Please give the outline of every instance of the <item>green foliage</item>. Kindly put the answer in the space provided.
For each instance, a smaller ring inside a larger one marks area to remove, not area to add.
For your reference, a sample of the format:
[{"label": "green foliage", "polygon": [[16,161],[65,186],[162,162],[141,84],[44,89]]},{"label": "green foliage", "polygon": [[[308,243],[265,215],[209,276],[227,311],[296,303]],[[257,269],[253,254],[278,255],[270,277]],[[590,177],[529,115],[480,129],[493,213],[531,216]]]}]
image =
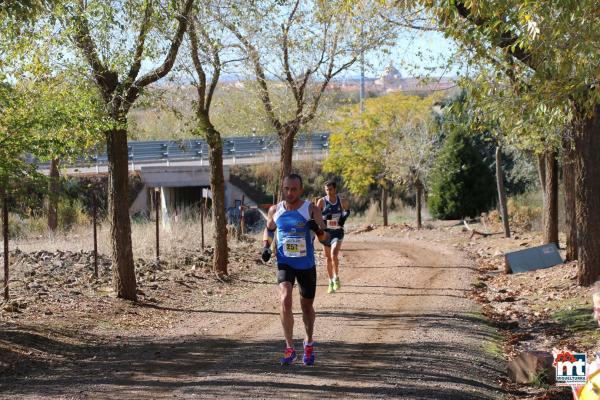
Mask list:
[{"label": "green foliage", "polygon": [[7,126],[22,135],[26,135],[36,141],[37,147],[28,146],[28,151],[39,159],[46,161],[57,158],[69,161],[98,144],[104,139],[102,133],[110,123],[104,115],[104,109],[98,91],[90,82],[82,81],[69,74],[65,74],[34,80],[22,79],[15,87],[15,94],[18,98],[14,105],[6,110],[8,114],[4,120]]},{"label": "green foliage", "polygon": [[448,137],[436,161],[430,183],[429,210],[434,217],[444,219],[459,219],[465,217],[473,217],[488,209],[493,204],[495,197],[495,184],[494,177],[482,160],[481,156],[470,140],[467,133],[458,129],[452,131]]},{"label": "green foliage", "polygon": [[[533,153],[520,150],[511,146],[507,146],[502,149],[502,167],[504,172],[505,188],[508,195],[516,195],[524,193],[533,188],[539,186],[539,176],[537,168],[537,163]],[[489,165],[493,168],[496,166],[491,163]]]},{"label": "green foliage", "polygon": [[567,105],[552,105],[545,99],[534,92],[520,91],[516,93],[512,83],[509,78],[496,75],[488,66],[481,66],[478,75],[472,79],[461,81],[466,89],[465,106],[470,112],[469,118],[472,130],[483,136],[487,136],[492,139],[494,143],[502,143],[504,148],[509,146],[537,154],[543,153],[551,149],[560,149],[563,135],[568,127],[572,117]]},{"label": "green foliage", "polygon": [[11,110],[16,109],[22,109],[22,99],[18,96],[13,88],[7,84],[0,83],[0,183],[2,186],[7,187],[11,179],[22,179],[34,173],[34,168],[23,160],[23,156],[24,152],[29,149],[37,149],[42,148],[41,144],[37,138],[28,135],[19,129],[19,124],[14,122]]},{"label": "green foliage", "polygon": [[341,109],[339,119],[333,126],[333,133],[330,137],[330,154],[325,163],[325,171],[341,174],[350,192],[356,195],[365,195],[372,185],[379,184],[382,180],[397,181],[416,169],[420,173],[425,170],[432,152],[431,147],[435,142],[431,135],[428,124],[432,117],[432,108],[436,97],[423,98],[398,94],[391,94],[382,97],[367,99],[365,103],[365,110],[362,114],[357,106]]},{"label": "green foliage", "polygon": [[486,113],[482,111],[481,105],[470,91],[463,91],[457,96],[448,98],[441,102],[443,112],[436,115],[436,122],[440,128],[440,135],[443,139],[453,130],[460,129],[468,132],[473,144],[482,156],[484,164],[488,167],[491,173],[495,175],[496,149],[499,143],[503,143],[502,156],[502,168],[505,178],[505,187],[508,195],[513,195],[523,193],[537,184],[538,174],[534,155],[535,147],[532,143],[542,143],[541,136],[531,142],[532,146],[529,150],[524,150],[522,146],[505,144],[511,139],[502,135],[503,129],[499,124],[498,118],[492,117],[492,113]]},{"label": "green foliage", "polygon": [[0,115],[0,183],[7,188],[13,211],[23,213],[38,207],[41,200],[39,196],[32,196],[32,191],[43,194],[44,190],[31,189],[35,187],[43,188],[47,186],[46,177],[37,172],[35,163],[31,162],[29,156],[42,161],[57,159],[68,161],[73,160],[102,139],[101,133],[104,125],[99,97],[95,88],[65,74],[43,79],[28,79],[24,77],[12,86],[4,83],[0,96],[3,111]]},{"label": "green foliage", "polygon": [[433,14],[446,35],[455,39],[468,70],[472,72],[460,83],[469,89],[470,96],[478,105],[473,119],[494,120],[504,142],[537,153],[559,148],[565,131],[572,127],[573,117],[592,113],[600,98],[597,82],[600,71],[600,53],[596,47],[600,37],[600,19],[597,1],[593,0],[550,2],[541,1],[501,0],[439,2],[432,0],[421,0],[412,4],[416,9],[423,7]]}]

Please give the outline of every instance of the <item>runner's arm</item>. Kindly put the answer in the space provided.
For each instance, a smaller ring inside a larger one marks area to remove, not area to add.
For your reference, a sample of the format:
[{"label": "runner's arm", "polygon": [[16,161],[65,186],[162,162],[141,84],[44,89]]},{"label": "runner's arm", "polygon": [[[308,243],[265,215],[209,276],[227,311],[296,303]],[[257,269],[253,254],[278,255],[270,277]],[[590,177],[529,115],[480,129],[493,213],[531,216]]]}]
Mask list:
[{"label": "runner's arm", "polygon": [[276,229],[276,225],[274,219],[274,215],[276,211],[276,206],[271,206],[268,212],[267,217],[267,223],[263,235],[263,248],[270,248],[271,244],[273,241]]},{"label": "runner's arm", "polygon": [[323,219],[321,210],[318,206],[311,204],[310,214],[313,220],[317,223],[318,227],[322,230],[326,230],[327,226]]},{"label": "runner's arm", "polygon": [[323,197],[319,198],[316,204],[319,209],[322,210],[323,210],[325,206],[323,198],[321,198]]},{"label": "runner's arm", "polygon": [[309,211],[312,218],[308,221],[309,228],[314,231],[318,239],[322,243],[327,242],[330,238],[329,233],[325,231],[326,225],[322,218],[322,214],[320,208],[315,205],[311,203]]},{"label": "runner's arm", "polygon": [[276,228],[276,224],[274,220],[274,216],[276,211],[276,206],[274,205],[269,208],[267,215],[267,222],[266,229],[275,230]]},{"label": "runner's arm", "polygon": [[267,223],[264,231],[263,238],[263,248],[261,254],[262,260],[265,262],[269,261],[271,257],[271,245],[274,239],[276,229],[276,225],[274,219],[274,215],[276,210],[276,206],[272,206],[269,210],[267,216]]},{"label": "runner's arm", "polygon": [[343,227],[345,223],[345,222],[350,215],[350,211],[351,213],[349,202],[345,199],[341,199],[342,213],[341,218],[340,216],[339,223],[341,227]]},{"label": "runner's arm", "polygon": [[[323,213],[327,207],[325,201],[323,197],[322,197],[318,200],[317,205],[321,211],[322,217],[323,215]],[[329,212],[324,218],[327,220],[332,219],[332,216]]]},{"label": "runner's arm", "polygon": [[350,210],[350,204],[348,200],[346,199],[341,199],[341,205],[343,210]]}]

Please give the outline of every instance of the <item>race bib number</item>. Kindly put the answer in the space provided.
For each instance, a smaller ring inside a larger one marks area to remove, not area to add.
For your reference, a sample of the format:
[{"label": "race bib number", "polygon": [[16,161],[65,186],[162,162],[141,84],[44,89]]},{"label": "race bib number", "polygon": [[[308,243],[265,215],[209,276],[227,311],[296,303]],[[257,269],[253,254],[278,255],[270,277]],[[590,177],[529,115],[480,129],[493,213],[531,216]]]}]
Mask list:
[{"label": "race bib number", "polygon": [[286,237],[283,242],[283,252],[286,257],[294,258],[297,257],[303,257],[307,255],[307,249],[306,242],[305,238],[301,237]]},{"label": "race bib number", "polygon": [[332,214],[332,218],[326,221],[327,223],[327,228],[330,229],[340,229],[339,220],[341,216],[341,213],[334,213],[336,214]]}]

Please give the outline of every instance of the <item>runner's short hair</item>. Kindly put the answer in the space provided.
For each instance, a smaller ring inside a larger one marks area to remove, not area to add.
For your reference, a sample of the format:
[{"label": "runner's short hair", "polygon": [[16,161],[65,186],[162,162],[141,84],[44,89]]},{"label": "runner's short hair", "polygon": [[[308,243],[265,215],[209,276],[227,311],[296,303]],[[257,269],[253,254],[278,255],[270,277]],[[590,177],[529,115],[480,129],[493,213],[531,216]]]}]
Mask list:
[{"label": "runner's short hair", "polygon": [[337,189],[337,185],[335,181],[331,180],[329,180],[325,182],[325,187],[329,187],[330,186],[334,188],[335,189]]},{"label": "runner's short hair", "polygon": [[299,181],[300,183],[300,187],[303,187],[303,183],[302,179],[300,175],[295,173],[292,173],[287,175],[284,177],[284,181],[286,179],[294,179]]}]

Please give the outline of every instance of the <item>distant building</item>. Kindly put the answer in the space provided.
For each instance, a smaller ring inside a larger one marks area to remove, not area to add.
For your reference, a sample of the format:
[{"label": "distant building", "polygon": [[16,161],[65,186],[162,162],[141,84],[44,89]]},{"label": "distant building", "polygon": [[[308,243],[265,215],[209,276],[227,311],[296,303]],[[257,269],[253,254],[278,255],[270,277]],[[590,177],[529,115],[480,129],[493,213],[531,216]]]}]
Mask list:
[{"label": "distant building", "polygon": [[374,85],[383,87],[386,91],[393,90],[402,90],[402,83],[404,79],[399,71],[390,63],[385,69],[380,78],[374,81]]},{"label": "distant building", "polygon": [[436,91],[448,90],[456,87],[456,82],[447,78],[403,78],[402,74],[391,63],[383,72],[380,78],[374,81],[374,91],[382,93],[397,92],[402,92],[407,94],[426,95]]}]

